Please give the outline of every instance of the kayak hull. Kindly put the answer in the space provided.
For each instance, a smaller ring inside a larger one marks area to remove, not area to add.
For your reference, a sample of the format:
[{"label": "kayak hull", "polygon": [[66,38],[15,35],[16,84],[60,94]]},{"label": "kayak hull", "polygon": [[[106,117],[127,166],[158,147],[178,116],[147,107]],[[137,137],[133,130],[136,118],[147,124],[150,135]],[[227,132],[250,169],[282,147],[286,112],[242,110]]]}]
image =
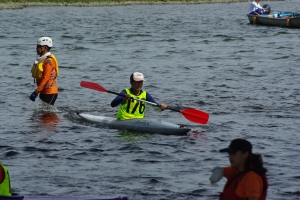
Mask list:
[{"label": "kayak hull", "polygon": [[155,119],[144,119],[146,118],[141,119],[119,120],[115,118],[102,116],[98,116],[89,114],[82,113],[78,113],[78,116],[87,121],[91,123],[97,124],[109,127],[109,128],[121,130],[127,130],[137,132],[145,133],[149,133],[156,134],[154,133],[169,135],[185,135],[192,129],[182,127],[182,126],[175,124]]}]

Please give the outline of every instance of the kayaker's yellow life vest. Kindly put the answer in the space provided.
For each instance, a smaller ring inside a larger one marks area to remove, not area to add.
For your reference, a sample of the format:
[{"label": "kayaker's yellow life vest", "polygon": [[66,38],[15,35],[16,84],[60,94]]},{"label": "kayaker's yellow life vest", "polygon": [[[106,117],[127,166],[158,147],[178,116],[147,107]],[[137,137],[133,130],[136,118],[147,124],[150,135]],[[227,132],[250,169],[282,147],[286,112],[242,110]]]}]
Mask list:
[{"label": "kayaker's yellow life vest", "polygon": [[0,184],[0,196],[11,196],[12,194],[11,190],[10,179],[8,170],[4,165],[0,164],[2,166],[4,173],[4,179]]},{"label": "kayaker's yellow life vest", "polygon": [[[132,99],[131,99],[129,100],[128,100],[124,103],[121,104],[118,112],[116,118],[122,120],[137,118],[144,118],[145,108],[145,103],[143,102]],[[142,90],[139,95],[135,95],[132,93],[131,92],[130,88],[125,88],[126,93],[131,95],[133,98],[146,100],[146,91],[144,91]]]},{"label": "kayaker's yellow life vest", "polygon": [[33,65],[31,70],[32,74],[32,77],[36,79],[40,79],[42,78],[43,68],[43,63],[45,60],[45,59],[49,58],[53,58],[55,60],[56,66],[56,72],[58,76],[59,71],[58,67],[58,63],[56,57],[55,58],[54,54],[50,54],[50,56],[48,56],[44,59],[40,59],[37,64],[35,64]]}]

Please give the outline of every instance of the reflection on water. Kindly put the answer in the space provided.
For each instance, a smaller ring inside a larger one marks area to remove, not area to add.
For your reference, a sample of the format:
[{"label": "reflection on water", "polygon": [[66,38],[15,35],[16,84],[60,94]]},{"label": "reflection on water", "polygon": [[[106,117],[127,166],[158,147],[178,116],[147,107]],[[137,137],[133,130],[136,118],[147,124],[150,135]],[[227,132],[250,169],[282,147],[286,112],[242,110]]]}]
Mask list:
[{"label": "reflection on water", "polygon": [[143,141],[147,141],[147,139],[152,135],[150,134],[145,134],[137,133],[126,130],[122,131],[120,131],[121,133],[114,137],[119,138],[125,142],[127,142],[133,144],[138,143]]},{"label": "reflection on water", "polygon": [[[197,139],[198,138],[202,138],[204,134],[203,133],[207,132],[203,130],[204,131],[200,131],[194,130],[195,131],[191,131],[191,132],[187,134],[191,137]],[[207,137],[205,136],[204,136],[205,138]]]},{"label": "reflection on water", "polygon": [[54,113],[35,113],[33,117],[32,118],[33,124],[35,127],[36,128],[32,130],[36,133],[49,133],[58,132],[57,127],[57,126],[60,122],[60,120],[56,114]]},{"label": "reflection on water", "polygon": [[37,104],[36,106],[36,110],[33,112],[31,120],[33,121],[33,126],[35,126],[36,127],[32,130],[36,133],[51,133],[58,132],[57,126],[61,123],[61,121],[57,115],[56,113],[60,111],[55,107],[40,100]]},{"label": "reflection on water", "polygon": [[43,114],[42,114],[37,118],[37,122],[39,126],[42,130],[41,133],[44,129],[47,132],[57,132],[57,130],[56,126],[60,123],[60,119],[58,117],[55,113],[45,113]]}]

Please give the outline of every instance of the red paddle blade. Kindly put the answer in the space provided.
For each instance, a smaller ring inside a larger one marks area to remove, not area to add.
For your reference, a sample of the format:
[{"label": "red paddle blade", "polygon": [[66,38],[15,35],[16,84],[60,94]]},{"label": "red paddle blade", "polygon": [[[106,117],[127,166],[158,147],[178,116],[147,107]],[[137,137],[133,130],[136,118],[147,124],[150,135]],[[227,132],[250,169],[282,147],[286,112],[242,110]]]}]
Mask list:
[{"label": "red paddle blade", "polygon": [[207,124],[209,119],[209,114],[205,112],[198,110],[197,110],[193,108],[187,108],[189,109],[180,110],[180,111],[186,119],[187,119],[193,122],[203,124]]},{"label": "red paddle blade", "polygon": [[83,87],[95,90],[102,92],[108,92],[110,91],[106,89],[100,85],[96,83],[84,81],[81,81],[80,86]]}]

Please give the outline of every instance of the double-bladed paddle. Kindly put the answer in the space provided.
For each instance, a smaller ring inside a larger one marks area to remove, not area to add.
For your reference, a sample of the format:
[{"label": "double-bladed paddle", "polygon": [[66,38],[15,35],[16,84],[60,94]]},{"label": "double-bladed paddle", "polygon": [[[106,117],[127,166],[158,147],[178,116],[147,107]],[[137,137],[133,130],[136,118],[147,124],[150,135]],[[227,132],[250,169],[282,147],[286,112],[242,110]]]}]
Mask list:
[{"label": "double-bladed paddle", "polygon": [[[167,107],[165,108],[176,112],[180,112],[184,117],[190,121],[201,124],[207,124],[209,118],[209,114],[203,111],[197,110],[193,108],[190,108],[179,110],[169,107]],[[93,82],[81,81],[80,86],[83,87],[99,91],[100,92],[105,92],[113,94],[124,97],[125,95],[108,90],[98,84]],[[141,99],[133,98],[135,100],[147,103],[157,107],[160,107],[160,105],[155,103],[151,102]]]}]

